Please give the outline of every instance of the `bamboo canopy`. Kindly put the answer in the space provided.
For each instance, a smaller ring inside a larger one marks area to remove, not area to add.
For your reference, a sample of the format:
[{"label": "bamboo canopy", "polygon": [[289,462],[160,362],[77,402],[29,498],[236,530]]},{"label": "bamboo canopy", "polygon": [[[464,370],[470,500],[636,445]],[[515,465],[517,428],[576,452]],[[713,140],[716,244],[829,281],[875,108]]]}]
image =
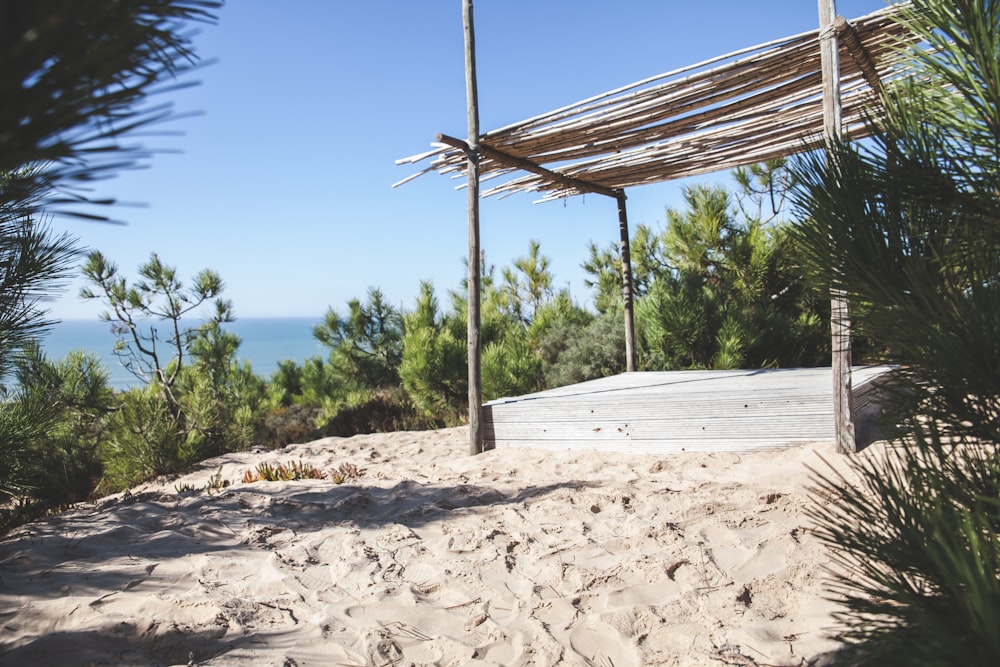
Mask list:
[{"label": "bamboo canopy", "polygon": [[[479,139],[481,196],[507,196],[520,192],[541,193],[540,202],[592,192],[617,192],[633,187],[726,170],[824,145],[820,44],[821,28],[735,52],[662,74],[481,135]],[[895,75],[898,47],[914,38],[893,20],[894,5],[850,21],[839,18],[834,27],[838,35],[843,133],[854,139],[866,137],[865,120],[876,98],[874,87]],[[468,160],[466,144],[441,134],[431,151],[399,160],[396,164],[413,164],[430,160],[430,165],[395,185],[432,171],[465,179]]]},{"label": "bamboo canopy", "polygon": [[[393,186],[433,171],[465,180],[469,189],[469,284],[470,452],[481,453],[479,383],[479,344],[478,279],[479,231],[478,198],[493,195],[502,197],[521,192],[541,193],[541,202],[592,192],[617,199],[620,226],[627,371],[636,371],[636,357],[625,189],[730,169],[821,147],[835,137],[865,138],[884,80],[897,75],[900,47],[913,43],[916,37],[893,19],[899,4],[849,21],[835,15],[834,0],[819,0],[821,28],[731,53],[659,75],[502,128],[479,135],[471,20],[473,0],[463,0],[466,25],[466,72],[469,95],[469,137],[466,141],[439,133],[431,151],[396,161],[398,165],[430,161],[430,165]],[[853,451],[855,440],[851,402],[850,328],[846,303],[832,296],[832,309],[839,322],[833,322],[836,438],[843,451]]]}]

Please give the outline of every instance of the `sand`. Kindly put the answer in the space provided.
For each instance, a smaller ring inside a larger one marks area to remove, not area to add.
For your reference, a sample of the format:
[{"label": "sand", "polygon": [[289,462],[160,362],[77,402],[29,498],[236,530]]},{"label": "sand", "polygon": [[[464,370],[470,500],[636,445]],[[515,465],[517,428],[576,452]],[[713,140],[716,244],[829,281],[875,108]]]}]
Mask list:
[{"label": "sand", "polygon": [[[827,599],[829,554],[813,535],[808,517],[810,468],[844,464],[830,444],[798,446],[780,451],[733,454],[634,455],[506,449],[468,457],[466,429],[331,438],[277,450],[237,453],[209,461],[190,474],[154,483],[16,530],[0,541],[0,665],[367,665],[790,665],[815,664],[836,647],[830,636],[836,604]],[[301,461],[328,471],[350,462],[365,473],[338,485],[329,480],[242,483],[243,473],[260,462]],[[215,473],[232,484],[211,494],[203,490]]]}]

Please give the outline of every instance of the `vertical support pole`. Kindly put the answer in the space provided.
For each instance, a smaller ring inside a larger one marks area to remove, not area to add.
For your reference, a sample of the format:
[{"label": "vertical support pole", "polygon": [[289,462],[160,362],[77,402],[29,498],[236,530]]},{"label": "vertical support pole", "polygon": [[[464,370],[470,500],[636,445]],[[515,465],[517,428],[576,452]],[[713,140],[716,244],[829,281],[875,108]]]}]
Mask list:
[{"label": "vertical support pole", "polygon": [[[849,302],[844,294],[838,290],[831,290],[831,335],[834,414],[834,427],[837,450],[841,453],[852,453],[857,451],[852,399],[851,356],[851,326]],[[840,139],[842,122],[841,111],[839,54],[837,36],[835,28],[836,17],[835,0],[818,0],[820,25],[821,62],[823,86],[824,131],[828,149]]]},{"label": "vertical support pole", "polygon": [[622,285],[625,322],[626,370],[633,373],[636,369],[636,359],[633,301],[633,276],[630,252],[630,242],[628,226],[626,202],[626,193],[622,190],[618,190],[616,195],[620,232],[620,248],[622,263]]},{"label": "vertical support pole", "polygon": [[469,450],[472,455],[482,453],[483,446],[481,418],[482,410],[481,348],[481,316],[480,312],[481,294],[479,199],[479,161],[478,148],[479,126],[473,10],[473,0],[463,0],[463,17],[465,52],[465,70],[467,97],[468,139],[469,150],[467,167],[468,177],[467,199],[468,217],[468,302],[467,325],[469,428]]}]

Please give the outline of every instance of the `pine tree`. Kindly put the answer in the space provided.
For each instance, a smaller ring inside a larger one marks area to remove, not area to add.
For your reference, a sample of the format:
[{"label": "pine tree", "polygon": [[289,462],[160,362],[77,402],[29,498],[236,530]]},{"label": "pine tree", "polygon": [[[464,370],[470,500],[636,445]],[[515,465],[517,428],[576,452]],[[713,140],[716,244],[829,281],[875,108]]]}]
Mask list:
[{"label": "pine tree", "polygon": [[796,231],[802,252],[819,284],[842,291],[857,308],[853,320],[886,344],[880,360],[899,366],[887,396],[893,422],[900,427],[899,444],[885,459],[860,460],[854,466],[859,482],[833,477],[820,481],[815,511],[819,535],[828,543],[847,574],[835,580],[836,590],[846,606],[841,637],[858,648],[844,657],[853,665],[992,665],[1000,662],[1000,473],[996,446],[1000,443],[1000,178],[1000,2],[978,0],[915,0],[900,7],[900,19],[927,43],[904,52],[905,77],[887,82],[871,140],[861,144],[837,142],[824,154],[807,155],[795,167],[797,203],[807,215]]}]

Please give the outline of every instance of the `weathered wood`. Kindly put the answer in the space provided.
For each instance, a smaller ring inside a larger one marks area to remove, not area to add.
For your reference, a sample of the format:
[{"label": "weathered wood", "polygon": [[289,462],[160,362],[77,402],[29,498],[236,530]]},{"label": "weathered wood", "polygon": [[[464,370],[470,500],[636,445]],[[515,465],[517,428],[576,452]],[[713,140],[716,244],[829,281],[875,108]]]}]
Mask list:
[{"label": "weathered wood", "polygon": [[[615,190],[709,172],[757,162],[762,156],[786,155],[811,145],[802,138],[821,137],[819,31],[810,31],[645,80],[481,135],[483,143],[510,156],[525,159],[543,168],[558,164],[558,172],[577,181]],[[891,19],[896,9],[890,7],[852,21],[853,30],[880,78],[893,76],[898,42],[916,39]],[[870,86],[861,70],[845,57],[841,67],[843,123],[852,130],[852,138],[862,138],[868,132],[863,122],[871,97]],[[580,190],[536,172],[487,188],[480,194],[501,196],[520,191],[545,193],[544,200],[578,194]],[[434,170],[445,174],[464,175],[465,157],[462,150],[449,147],[423,154]],[[481,181],[498,176],[512,177],[510,163],[483,158],[480,168]],[[772,128],[769,145],[760,145],[760,129],[770,121]]]},{"label": "weathered wood", "polygon": [[634,300],[633,273],[630,252],[630,240],[627,215],[626,195],[623,191],[619,191],[616,196],[620,235],[620,250],[622,262],[622,287],[625,323],[626,368],[628,372],[636,372],[636,356],[634,314]]},{"label": "weathered wood", "polygon": [[[815,92],[808,87],[767,92],[776,110],[761,114],[760,100],[753,98],[726,105],[722,110],[740,127],[732,132],[712,132],[694,133],[695,128],[711,123],[716,111],[690,116],[639,131],[646,140],[659,134],[676,135],[675,139],[633,150],[622,150],[610,157],[597,159],[562,168],[560,173],[574,177],[582,170],[609,187],[617,188],[704,173],[789,154],[822,142],[822,132],[815,130],[822,124],[822,108],[813,101]],[[544,189],[531,175],[513,179],[485,191],[484,196],[499,195],[529,189]],[[867,130],[864,121],[868,108],[855,102],[844,120],[854,137],[862,137]],[[843,82],[851,91],[868,89],[864,79],[853,69]],[[738,154],[733,155],[732,144],[740,140],[741,133],[752,133],[755,141]],[[571,187],[557,188],[543,186],[555,195],[546,199],[576,194]],[[817,72],[804,78],[804,83],[819,85],[821,75]],[[598,140],[578,150],[585,152],[602,143]],[[572,153],[564,151],[563,157],[577,157]],[[816,142],[809,140],[814,133]]]},{"label": "weathered wood", "polygon": [[463,19],[465,50],[465,67],[467,98],[468,148],[466,155],[468,180],[468,293],[467,336],[469,423],[470,453],[474,455],[482,452],[484,447],[482,435],[481,324],[480,304],[481,300],[479,193],[479,157],[477,147],[479,134],[478,93],[476,72],[473,0],[463,0]]},{"label": "weathered wood", "polygon": [[[491,147],[487,144],[480,142],[476,149],[479,154],[497,162],[513,168],[528,171],[552,181],[583,192],[600,194],[610,197],[617,197],[616,192],[609,188],[570,177],[555,171],[544,168],[526,159],[510,155]],[[472,150],[467,142],[442,134],[437,134],[437,140],[443,143],[466,150]]]},{"label": "weathered wood", "polygon": [[[855,436],[851,381],[851,327],[848,301],[843,293],[833,289],[831,296],[831,334],[834,424],[837,447],[841,453],[854,453],[857,448]],[[821,48],[823,83],[823,103],[824,133],[828,146],[832,147],[840,139],[842,118],[841,111],[839,50],[835,25],[836,13],[834,0],[818,0],[821,35]]]},{"label": "weathered wood", "polygon": [[[626,452],[737,451],[780,448],[807,442],[833,442],[835,435],[832,421],[831,368],[650,372],[628,373],[522,396],[491,401],[484,406],[484,439],[496,447],[532,447],[552,449],[597,449]],[[879,413],[878,396],[870,390],[892,374],[889,367],[855,368],[858,380],[855,390],[869,409],[867,413],[872,428]]]},{"label": "weathered wood", "polygon": [[[552,127],[539,129],[529,134],[518,133],[505,137],[486,135],[495,146],[516,146],[519,155],[541,155],[554,151],[562,152],[560,159],[566,159],[566,138],[576,132],[587,132],[589,128],[600,129],[600,135],[633,145],[632,130],[648,128],[649,124],[666,118],[686,116],[697,109],[710,109],[705,118],[719,118],[727,115],[716,106],[724,100],[744,97],[754,90],[773,90],[785,84],[800,88],[799,76],[817,71],[819,61],[811,62],[809,58],[815,51],[814,42],[806,42],[782,54],[782,58],[740,63],[718,70],[689,77],[683,81],[638,92],[607,106],[585,111]],[[592,151],[600,149],[600,143],[588,142],[584,145]],[[642,136],[641,141],[650,141],[657,136]],[[501,139],[505,140],[503,144],[495,143]]]},{"label": "weathered wood", "polygon": [[511,156],[496,150],[483,143],[479,143],[475,152],[467,143],[444,134],[438,134],[438,141],[467,150],[470,154],[475,153],[519,169],[542,175],[555,182],[559,182],[577,191],[590,192],[613,197],[617,202],[622,262],[623,297],[625,316],[625,332],[627,371],[636,371],[636,356],[633,305],[632,268],[630,254],[628,225],[626,207],[626,197],[624,192],[613,190],[574,179],[559,173],[548,170],[524,159]]},{"label": "weathered wood", "polygon": [[839,38],[846,48],[853,61],[862,73],[874,93],[879,95],[882,91],[882,82],[874,62],[869,52],[861,42],[853,25],[842,16],[838,16],[835,21],[834,27]]}]

